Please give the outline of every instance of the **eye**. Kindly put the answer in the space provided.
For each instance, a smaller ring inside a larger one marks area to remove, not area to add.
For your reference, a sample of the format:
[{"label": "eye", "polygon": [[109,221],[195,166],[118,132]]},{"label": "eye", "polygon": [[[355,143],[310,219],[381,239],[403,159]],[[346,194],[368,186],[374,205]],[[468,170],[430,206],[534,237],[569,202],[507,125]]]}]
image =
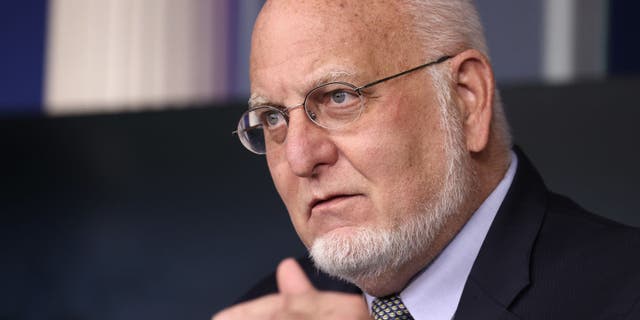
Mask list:
[{"label": "eye", "polygon": [[306,101],[321,109],[340,109],[349,108],[359,104],[360,100],[359,94],[349,85],[342,83],[330,83],[319,87],[313,90]]},{"label": "eye", "polygon": [[274,110],[268,109],[270,110],[266,110],[261,114],[262,124],[268,128],[272,128],[277,127],[285,123],[286,121],[282,113],[276,110]]},{"label": "eye", "polygon": [[339,89],[327,93],[327,96],[324,104],[329,107],[341,107],[350,105],[359,101],[358,94],[351,90]]},{"label": "eye", "polygon": [[339,104],[343,103],[348,97],[347,98],[347,93],[343,91],[335,91],[331,93],[331,98],[332,102]]},{"label": "eye", "polygon": [[320,126],[327,128],[336,128],[357,118],[361,112],[363,104],[363,100],[360,94],[355,90],[356,86],[341,82],[333,82],[317,87],[308,94],[305,103],[305,109],[310,119]]}]

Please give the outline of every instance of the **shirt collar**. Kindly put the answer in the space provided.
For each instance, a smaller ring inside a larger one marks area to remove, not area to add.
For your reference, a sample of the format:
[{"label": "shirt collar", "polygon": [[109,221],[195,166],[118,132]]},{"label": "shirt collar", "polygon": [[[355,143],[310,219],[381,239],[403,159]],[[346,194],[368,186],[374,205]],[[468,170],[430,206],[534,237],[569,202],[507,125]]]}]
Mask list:
[{"label": "shirt collar", "polygon": [[[452,319],[457,308],[465,284],[478,253],[491,224],[511,185],[517,168],[517,156],[511,151],[511,162],[505,175],[498,185],[476,211],[465,225],[454,238],[427,268],[419,275],[400,293],[400,297],[409,311],[416,320],[436,319]],[[365,293],[365,297],[370,310],[372,301],[376,298]]]}]

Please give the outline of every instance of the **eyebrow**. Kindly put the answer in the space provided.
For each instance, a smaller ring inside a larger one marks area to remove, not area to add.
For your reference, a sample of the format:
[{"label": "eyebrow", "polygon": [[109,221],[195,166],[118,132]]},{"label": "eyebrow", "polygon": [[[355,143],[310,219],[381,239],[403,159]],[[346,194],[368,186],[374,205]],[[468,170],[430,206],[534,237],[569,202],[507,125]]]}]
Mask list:
[{"label": "eyebrow", "polygon": [[307,90],[310,90],[319,86],[327,83],[340,81],[353,80],[354,73],[342,70],[338,71],[329,71],[324,75],[311,82],[311,84]]},{"label": "eyebrow", "polygon": [[249,110],[255,107],[260,105],[264,105],[269,104],[269,100],[266,97],[258,95],[259,94],[253,93],[248,101]]},{"label": "eyebrow", "polygon": [[[354,76],[354,73],[342,70],[337,71],[333,70],[327,72],[322,76],[311,81],[309,85],[303,86],[306,88],[304,94],[321,85],[332,82],[342,81],[353,80]],[[285,107],[279,104],[271,102],[268,98],[257,93],[253,93],[248,101],[249,109],[254,108],[261,105],[267,105]]]}]

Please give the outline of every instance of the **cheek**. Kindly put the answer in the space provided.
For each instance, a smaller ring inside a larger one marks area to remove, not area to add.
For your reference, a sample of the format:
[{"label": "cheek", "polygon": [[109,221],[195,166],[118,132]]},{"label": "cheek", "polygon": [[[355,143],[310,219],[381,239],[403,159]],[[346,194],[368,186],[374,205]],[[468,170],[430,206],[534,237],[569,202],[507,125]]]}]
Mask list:
[{"label": "cheek", "polygon": [[371,184],[371,194],[380,220],[395,217],[394,221],[409,214],[413,214],[427,203],[432,201],[440,189],[445,175],[446,155],[444,149],[444,135],[440,121],[439,111],[436,104],[423,103],[410,96],[387,100],[373,111],[379,113],[367,117],[371,120],[359,127],[359,141],[349,141],[351,151],[349,157],[354,168],[364,175]]},{"label": "cheek", "polygon": [[285,205],[293,225],[297,233],[305,245],[309,246],[309,241],[305,231],[306,218],[299,197],[302,192],[300,189],[299,180],[290,170],[284,156],[279,156],[275,152],[272,154],[267,154],[267,162],[274,185],[280,197]]},{"label": "cheek", "polygon": [[355,138],[349,142],[349,146],[358,145],[358,151],[351,153],[360,157],[360,164],[368,169],[362,169],[363,173],[375,180],[378,177],[386,176],[385,172],[394,172],[394,176],[399,172],[414,172],[438,159],[444,148],[444,136],[440,120],[440,114],[437,105],[434,101],[426,102],[412,95],[390,97],[377,103],[375,108],[371,108],[367,118],[359,127]]},{"label": "cheek", "polygon": [[396,146],[392,148],[377,149],[377,161],[370,161],[371,183],[371,197],[375,210],[371,218],[377,220],[377,225],[385,227],[393,227],[399,225],[408,218],[425,212],[425,208],[429,208],[438,201],[437,197],[440,195],[446,175],[444,159],[439,157],[439,151],[427,154],[416,154],[414,146],[409,145]]},{"label": "cheek", "polygon": [[291,203],[293,203],[293,197],[296,193],[296,189],[295,180],[288,168],[288,165],[284,156],[277,152],[273,152],[266,155],[268,167],[273,181],[277,191],[281,198],[289,210],[294,208],[289,208]]}]

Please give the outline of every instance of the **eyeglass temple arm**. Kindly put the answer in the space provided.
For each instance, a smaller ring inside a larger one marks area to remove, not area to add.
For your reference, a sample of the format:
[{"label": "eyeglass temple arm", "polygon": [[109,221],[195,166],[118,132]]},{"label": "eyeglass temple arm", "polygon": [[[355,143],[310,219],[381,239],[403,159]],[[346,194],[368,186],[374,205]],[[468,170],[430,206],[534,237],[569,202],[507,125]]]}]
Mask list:
[{"label": "eyeglass temple arm", "polygon": [[436,60],[426,63],[400,73],[383,78],[368,84],[362,86],[355,89],[355,90],[359,92],[361,90],[375,85],[388,80],[399,77],[404,75],[429,66],[441,63],[453,57],[451,56],[444,56]]}]

